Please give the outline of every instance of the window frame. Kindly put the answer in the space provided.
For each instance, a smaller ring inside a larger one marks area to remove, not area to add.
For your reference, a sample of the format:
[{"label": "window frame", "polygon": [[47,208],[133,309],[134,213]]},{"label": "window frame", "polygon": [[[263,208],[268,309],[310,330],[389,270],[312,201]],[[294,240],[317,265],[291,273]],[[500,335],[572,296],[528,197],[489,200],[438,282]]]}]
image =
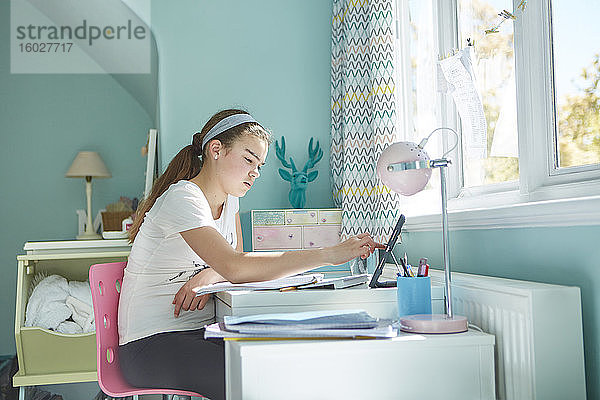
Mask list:
[{"label": "window frame", "polygon": [[[542,226],[600,225],[600,164],[559,168],[555,167],[555,112],[551,20],[551,0],[529,0],[525,11],[514,22],[515,74],[517,98],[517,121],[519,140],[519,180],[466,188],[464,186],[461,145],[447,157],[453,161],[453,166],[448,169],[448,199],[450,229],[479,229]],[[437,19],[438,53],[443,54],[463,46],[458,44],[458,13],[457,0],[429,0],[433,2],[434,15]],[[440,212],[433,214],[410,216],[405,226],[407,231],[440,230]],[[438,101],[441,109],[441,125],[460,129],[460,121],[451,97],[439,95]],[[406,0],[397,0],[397,7],[406,4]],[[520,0],[513,0],[513,9],[519,4]],[[398,29],[401,21],[397,17]],[[440,196],[436,189],[435,195]]]},{"label": "window frame", "polygon": [[[517,83],[517,97],[518,117],[520,137],[526,136],[522,147],[519,141],[519,153],[525,155],[528,193],[540,190],[545,194],[536,197],[552,196],[546,188],[555,186],[558,194],[563,195],[560,185],[591,182],[600,178],[599,164],[559,168],[554,164],[557,158],[555,138],[557,132],[553,65],[551,19],[551,0],[536,0],[528,8],[528,13],[524,13],[515,23],[515,41],[523,44],[515,47]],[[527,152],[531,148],[544,149],[540,152]],[[531,168],[536,165],[546,168]],[[526,58],[532,61],[525,64]],[[523,41],[522,38],[531,38]],[[544,44],[540,48],[539,43]],[[520,132],[526,132],[525,136]]]}]

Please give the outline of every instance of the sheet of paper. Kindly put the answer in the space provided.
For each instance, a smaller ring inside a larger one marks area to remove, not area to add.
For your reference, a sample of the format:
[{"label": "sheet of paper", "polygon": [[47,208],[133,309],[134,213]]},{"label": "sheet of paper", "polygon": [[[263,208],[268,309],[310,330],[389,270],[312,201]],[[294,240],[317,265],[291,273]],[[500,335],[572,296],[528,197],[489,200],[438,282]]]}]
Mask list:
[{"label": "sheet of paper", "polygon": [[[482,102],[476,88],[471,59],[471,46],[450,57],[444,59],[438,62],[442,73],[446,81],[447,88],[452,95],[462,121],[462,131],[465,142],[466,154],[467,158],[472,159],[482,159],[487,157],[487,125]],[[441,84],[440,87],[445,88]]]}]

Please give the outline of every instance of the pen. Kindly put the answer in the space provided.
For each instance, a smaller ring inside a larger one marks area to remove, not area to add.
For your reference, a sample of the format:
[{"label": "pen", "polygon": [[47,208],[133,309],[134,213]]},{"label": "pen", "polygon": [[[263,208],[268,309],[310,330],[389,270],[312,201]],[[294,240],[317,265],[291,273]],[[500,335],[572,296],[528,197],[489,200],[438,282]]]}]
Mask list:
[{"label": "pen", "polygon": [[413,277],[413,276],[410,270],[409,270],[405,261],[404,258],[400,258],[400,261],[404,272],[404,276],[407,277]]},{"label": "pen", "polygon": [[287,287],[281,288],[279,290],[280,292],[284,292],[297,290],[298,288],[294,286],[289,286],[291,287]]}]

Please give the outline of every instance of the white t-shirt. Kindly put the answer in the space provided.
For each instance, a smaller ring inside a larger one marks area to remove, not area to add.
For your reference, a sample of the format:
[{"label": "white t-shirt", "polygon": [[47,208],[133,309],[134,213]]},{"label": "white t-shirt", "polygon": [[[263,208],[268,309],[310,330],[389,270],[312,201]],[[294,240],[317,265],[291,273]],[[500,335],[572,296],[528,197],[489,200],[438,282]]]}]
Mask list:
[{"label": "white t-shirt", "polygon": [[195,184],[184,179],[170,186],[158,199],[147,213],[138,233],[135,238],[124,274],[118,312],[119,344],[123,344],[161,332],[191,330],[200,328],[214,320],[214,304],[212,298],[202,310],[181,310],[179,317],[175,318],[173,300],[175,295],[188,280],[207,265],[189,246],[179,232],[205,226],[215,227],[234,249],[237,245],[237,237],[235,216],[239,209],[238,198],[228,195],[220,217],[214,221],[208,202],[201,189]]}]

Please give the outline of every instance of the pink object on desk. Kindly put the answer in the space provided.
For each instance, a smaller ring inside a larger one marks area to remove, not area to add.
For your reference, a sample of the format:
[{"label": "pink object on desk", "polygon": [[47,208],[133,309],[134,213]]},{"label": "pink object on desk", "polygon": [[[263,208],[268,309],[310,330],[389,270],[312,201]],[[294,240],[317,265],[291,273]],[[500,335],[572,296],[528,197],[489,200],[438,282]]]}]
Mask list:
[{"label": "pink object on desk", "polygon": [[468,322],[466,317],[455,315],[451,317],[445,314],[418,314],[401,317],[400,320],[400,327],[401,331],[411,333],[429,334],[456,333],[464,332],[468,330]]},{"label": "pink object on desk", "polygon": [[98,264],[92,265],[89,271],[89,275],[96,328],[97,356],[97,365],[98,383],[104,393],[113,397],[121,397],[148,394],[157,394],[202,397],[202,395],[192,392],[168,389],[153,389],[137,388],[129,385],[124,379],[120,370],[117,347],[119,342],[117,320],[118,305],[123,272],[127,262],[115,262],[117,263]]}]

